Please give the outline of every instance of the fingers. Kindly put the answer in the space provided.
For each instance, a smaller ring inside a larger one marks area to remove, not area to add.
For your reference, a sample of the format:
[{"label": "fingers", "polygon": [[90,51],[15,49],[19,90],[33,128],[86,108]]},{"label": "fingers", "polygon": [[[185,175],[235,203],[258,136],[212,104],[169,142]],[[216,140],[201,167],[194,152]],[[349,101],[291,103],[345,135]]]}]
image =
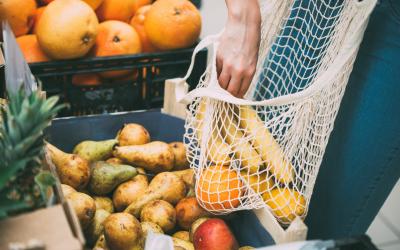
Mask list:
[{"label": "fingers", "polygon": [[218,55],[217,54],[216,62],[217,72],[217,76],[219,77],[222,71],[222,67],[223,63],[222,56]]},{"label": "fingers", "polygon": [[234,96],[238,97],[239,92],[241,88],[242,80],[242,76],[241,72],[234,71],[233,73],[232,71],[232,76],[230,80],[228,85],[227,90],[229,92]]},{"label": "fingers", "polygon": [[251,82],[255,73],[255,69],[250,69],[245,72],[244,75],[242,82],[241,87],[239,91],[238,96],[239,98],[243,98],[246,93],[248,90],[251,84]]},{"label": "fingers", "polygon": [[242,91],[242,82],[244,78],[245,74],[243,69],[239,67],[234,67],[230,64],[226,63],[222,65],[222,70],[218,78],[219,83],[222,88],[225,89],[233,95],[237,97],[242,97],[243,95],[240,96],[240,93],[247,90],[249,84],[247,84],[246,89]]},{"label": "fingers", "polygon": [[229,68],[225,66],[222,66],[221,73],[219,74],[218,81],[220,85],[223,89],[227,89],[228,86],[231,78],[231,74]]},{"label": "fingers", "polygon": [[250,83],[249,79],[243,79],[240,89],[238,92],[237,97],[239,98],[243,98],[247,91],[250,85]]},{"label": "fingers", "polygon": [[238,62],[234,63],[224,60],[221,56],[217,56],[217,62],[216,60],[217,67],[218,81],[221,87],[229,92],[236,97],[241,98],[245,95],[250,85],[255,72],[255,66],[253,67],[249,66],[245,67],[243,66],[246,64]]}]

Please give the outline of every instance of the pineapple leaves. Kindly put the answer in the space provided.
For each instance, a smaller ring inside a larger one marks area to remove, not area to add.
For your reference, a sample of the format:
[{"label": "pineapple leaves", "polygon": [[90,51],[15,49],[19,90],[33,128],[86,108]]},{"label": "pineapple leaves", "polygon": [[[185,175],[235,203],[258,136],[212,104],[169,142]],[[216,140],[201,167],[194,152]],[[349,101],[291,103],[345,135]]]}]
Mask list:
[{"label": "pineapple leaves", "polygon": [[48,200],[48,189],[52,187],[56,182],[56,178],[52,175],[50,171],[41,171],[40,173],[35,176],[35,182],[39,187],[41,194],[43,200]]},{"label": "pineapple leaves", "polygon": [[[56,115],[66,105],[57,105],[58,97],[53,97],[46,99],[42,98],[39,92],[34,92],[27,97],[22,89],[15,93],[9,93],[9,99],[7,105],[1,108],[0,116],[0,193],[7,193],[7,190],[12,188],[10,183],[23,171],[38,165],[43,154],[44,140],[44,129],[50,125],[51,121]],[[50,177],[48,173],[40,172],[35,179],[35,183],[41,191],[43,197],[44,191],[49,185],[53,185],[55,180]],[[16,201],[6,199],[0,202],[0,216],[7,214],[8,208],[12,209],[24,206]]]},{"label": "pineapple leaves", "polygon": [[30,160],[30,158],[26,158],[24,159],[20,159],[14,162],[12,165],[0,168],[0,190],[3,190],[9,180],[10,181],[17,173],[17,172],[24,168]]}]

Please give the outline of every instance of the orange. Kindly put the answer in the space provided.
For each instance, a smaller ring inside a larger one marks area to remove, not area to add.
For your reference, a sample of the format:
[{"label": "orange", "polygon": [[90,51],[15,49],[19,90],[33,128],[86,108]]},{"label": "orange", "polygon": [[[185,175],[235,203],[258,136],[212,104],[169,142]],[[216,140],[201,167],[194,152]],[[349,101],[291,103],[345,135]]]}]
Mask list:
[{"label": "orange", "polygon": [[[103,1],[104,0],[81,0],[85,2],[93,8],[93,9],[97,9]],[[55,0],[41,0],[42,3],[46,5]]]},{"label": "orange", "polygon": [[133,15],[133,5],[135,0],[104,0],[103,2],[96,11],[98,17],[100,21],[113,20],[117,20],[125,22],[129,22]]},{"label": "orange", "polygon": [[297,216],[304,217],[306,210],[306,201],[303,195],[296,191],[288,188],[275,188],[270,192],[266,192],[262,195],[264,202],[268,205],[272,212],[278,220],[285,224],[288,224],[294,220]]},{"label": "orange", "polygon": [[189,0],[157,0],[152,6],[152,7],[148,12],[144,24],[147,35],[152,44],[158,48],[164,50],[176,49],[189,47],[193,45],[199,37],[201,30],[201,18],[200,13],[194,5]]},{"label": "orange", "polygon": [[46,5],[55,0],[40,0],[41,3]]},{"label": "orange", "polygon": [[138,9],[136,13],[132,19],[131,20],[130,24],[134,27],[138,34],[140,38],[142,46],[142,51],[145,52],[153,52],[157,51],[156,47],[154,47],[149,40],[146,33],[144,26],[144,22],[147,14],[151,7],[151,5],[147,5]]},{"label": "orange", "polygon": [[101,84],[101,80],[99,76],[96,74],[92,74],[88,73],[90,74],[78,74],[73,76],[72,79],[72,84],[76,85],[77,86],[97,86]]},{"label": "orange", "polygon": [[0,0],[0,20],[8,20],[9,23],[16,37],[27,34],[31,28],[33,24],[33,19],[35,14],[36,8],[36,4],[35,0]]},{"label": "orange", "polygon": [[135,13],[143,6],[147,5],[151,5],[153,1],[154,0],[134,0],[133,2],[133,6],[131,7],[133,7],[132,11],[133,9],[133,14],[137,14]]},{"label": "orange", "polygon": [[41,17],[41,15],[42,15],[45,8],[45,6],[42,7],[38,8],[37,9],[35,13],[34,20],[34,21],[32,33],[35,34],[36,34],[37,28],[37,24]]},{"label": "orange", "polygon": [[103,0],[82,0],[85,2],[95,10],[102,4]]},{"label": "orange", "polygon": [[47,55],[55,59],[69,59],[83,57],[93,47],[97,33],[98,26],[99,26],[97,18],[92,8],[88,5],[80,0],[56,0],[47,5],[38,22],[36,30],[36,34],[40,45]]},{"label": "orange", "polygon": [[[96,39],[96,43],[93,49],[93,55],[98,57],[140,53],[141,51],[141,44],[140,39],[137,33],[133,27],[123,22],[111,20],[112,21],[105,21],[99,25],[98,34]],[[128,70],[123,70],[121,71],[117,71],[103,72],[99,74],[105,78],[110,78],[119,77],[132,72]]]},{"label": "orange", "polygon": [[49,61],[50,60],[47,55],[43,52],[38,43],[36,35],[24,35],[22,36],[21,36],[16,39],[19,46],[25,58],[28,63],[41,62]]},{"label": "orange", "polygon": [[243,193],[243,185],[239,178],[238,174],[234,171],[225,166],[221,165],[216,165],[209,167],[202,172],[196,186],[196,196],[208,210],[215,211],[226,209],[231,209],[239,206],[242,193]]}]

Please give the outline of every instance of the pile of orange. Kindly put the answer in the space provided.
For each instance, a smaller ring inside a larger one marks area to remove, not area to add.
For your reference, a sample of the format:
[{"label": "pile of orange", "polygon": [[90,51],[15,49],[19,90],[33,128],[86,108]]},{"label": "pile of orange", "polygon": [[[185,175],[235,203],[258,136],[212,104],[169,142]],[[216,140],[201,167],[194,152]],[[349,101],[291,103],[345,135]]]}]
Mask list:
[{"label": "pile of orange", "polygon": [[[159,0],[155,1],[151,0],[0,0],[0,20],[8,20],[24,55],[29,63],[76,58],[88,56],[109,56],[169,50],[189,47],[193,45],[199,37],[201,28],[201,19],[199,11],[189,0]],[[118,71],[102,74],[101,77],[112,78],[124,76],[128,71]]]}]

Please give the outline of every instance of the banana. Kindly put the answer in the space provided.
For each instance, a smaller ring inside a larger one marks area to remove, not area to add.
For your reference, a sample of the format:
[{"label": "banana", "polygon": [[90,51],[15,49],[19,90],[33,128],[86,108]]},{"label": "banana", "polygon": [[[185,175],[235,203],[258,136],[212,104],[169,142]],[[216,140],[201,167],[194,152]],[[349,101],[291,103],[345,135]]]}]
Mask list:
[{"label": "banana", "polygon": [[[207,144],[207,157],[209,161],[216,165],[229,165],[231,161],[230,153],[232,152],[231,147],[222,139],[217,130],[212,127],[215,124],[214,121],[209,131],[212,131]],[[196,134],[200,144],[203,133],[204,117],[206,110],[206,99],[202,99],[199,104],[198,109],[196,113],[196,122],[195,126],[196,130]]]},{"label": "banana", "polygon": [[262,161],[262,159],[258,153],[247,140],[244,139],[245,137],[244,133],[239,129],[239,125],[234,116],[232,112],[230,112],[229,104],[226,104],[223,110],[220,115],[221,117],[221,123],[219,125],[226,141],[233,149],[235,158],[241,161],[241,169],[249,172],[252,174],[258,174],[260,169],[264,167]]},{"label": "banana", "polygon": [[280,182],[284,184],[288,184],[293,181],[294,173],[294,168],[290,162],[285,159],[284,153],[279,145],[272,135],[265,126],[258,116],[256,111],[249,106],[240,106],[239,112],[240,122],[240,127],[245,130],[245,134],[253,138],[252,144],[257,150],[260,153],[261,157],[269,168],[269,170],[275,177]]},{"label": "banana", "polygon": [[266,192],[272,190],[274,186],[274,182],[272,178],[268,178],[268,173],[267,171],[257,174],[251,174],[245,171],[241,171],[240,174],[246,183],[254,192],[259,194],[262,195]]}]

